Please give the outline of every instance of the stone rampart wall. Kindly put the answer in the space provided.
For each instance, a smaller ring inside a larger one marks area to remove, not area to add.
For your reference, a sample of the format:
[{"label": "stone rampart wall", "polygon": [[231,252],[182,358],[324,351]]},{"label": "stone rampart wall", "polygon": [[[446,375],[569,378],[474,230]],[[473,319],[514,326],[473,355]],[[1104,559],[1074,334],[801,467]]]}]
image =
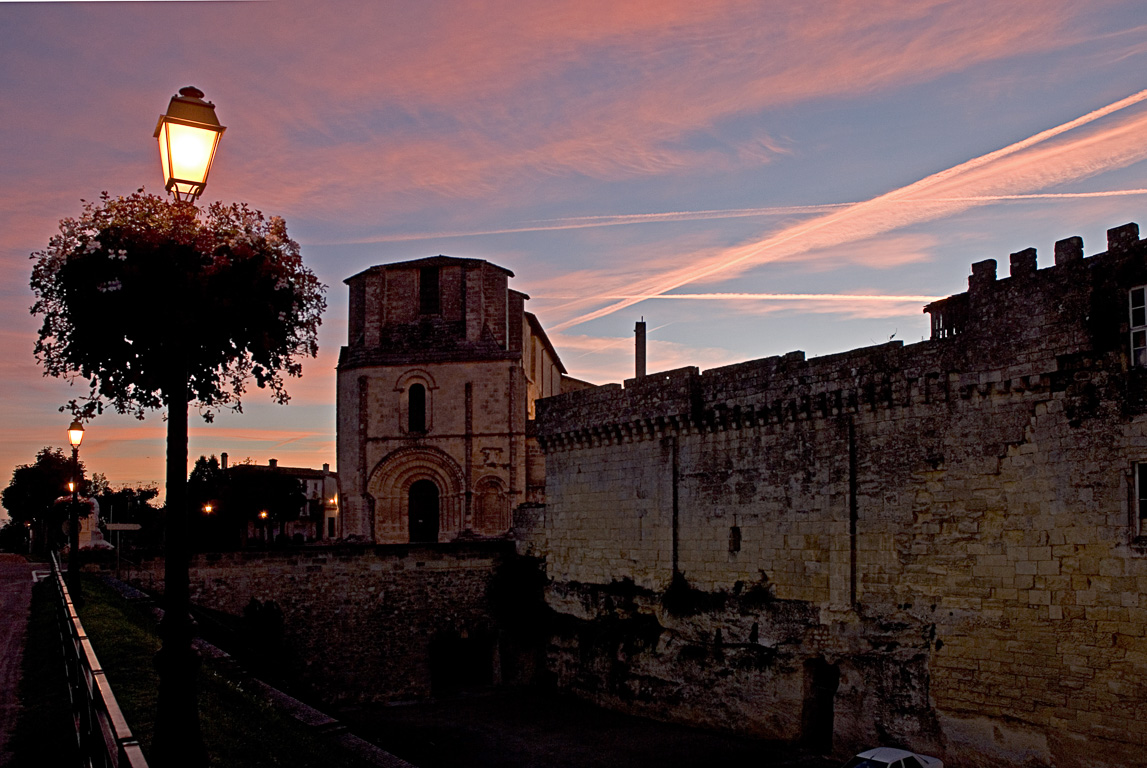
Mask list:
[{"label": "stone rampart wall", "polygon": [[[1057,243],[1057,266],[1036,272],[1034,252],[1014,254],[1011,278],[996,281],[994,261],[974,265],[969,292],[933,304],[934,340],[909,346],[891,344],[805,361],[801,352],[709,371],[683,369],[538,402],[538,437],[547,457],[547,507],[520,530],[521,547],[546,557],[550,606],[571,621],[550,650],[560,683],[606,704],[686,722],[731,722],[740,729],[787,738],[816,733],[827,687],[838,751],[891,741],[941,753],[956,764],[1127,765],[1143,759],[1147,737],[1147,543],[1139,536],[1133,467],[1147,460],[1146,378],[1128,365],[1128,289],[1147,283],[1147,249],[1127,227],[1109,232],[1109,251],[1089,259]],[[654,639],[630,648],[625,665],[602,664],[619,650],[600,629],[620,615]],[[776,620],[784,606],[814,618],[803,624]]]}]

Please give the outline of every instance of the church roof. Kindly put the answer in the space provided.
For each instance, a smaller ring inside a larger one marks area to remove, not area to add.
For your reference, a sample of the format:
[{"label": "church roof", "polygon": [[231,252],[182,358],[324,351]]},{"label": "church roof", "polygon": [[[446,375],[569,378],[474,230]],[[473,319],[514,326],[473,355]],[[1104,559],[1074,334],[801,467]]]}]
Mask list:
[{"label": "church roof", "polygon": [[418,269],[430,267],[457,266],[476,268],[488,266],[503,272],[509,277],[514,277],[514,273],[510,270],[482,259],[453,257],[441,255],[373,266],[344,280],[347,284],[361,276],[387,271],[395,270]]}]

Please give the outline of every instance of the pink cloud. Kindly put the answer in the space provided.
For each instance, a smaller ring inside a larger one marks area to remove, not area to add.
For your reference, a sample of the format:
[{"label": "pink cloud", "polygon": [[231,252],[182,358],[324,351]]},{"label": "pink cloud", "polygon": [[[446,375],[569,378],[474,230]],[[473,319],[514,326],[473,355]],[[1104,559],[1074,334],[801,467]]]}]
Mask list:
[{"label": "pink cloud", "polygon": [[[796,4],[579,2],[452,4],[398,12],[391,6],[357,6],[338,13],[285,13],[266,27],[267,45],[250,54],[252,69],[277,64],[271,50],[292,51],[292,91],[272,93],[229,81],[217,95],[224,120],[261,139],[232,154],[233,180],[258,178],[267,206],[280,210],[304,205],[322,212],[360,209],[364,192],[387,198],[387,217],[392,220],[420,207],[419,196],[474,198],[553,174],[615,179],[708,167],[715,171],[768,160],[787,149],[773,137],[758,134],[724,151],[689,149],[681,140],[724,119],[790,103],[918,82],[980,62],[1073,44],[1085,34],[1077,29],[1081,8],[1064,2],[992,4],[962,2],[818,4],[815,11]],[[214,26],[205,44],[234,52],[242,25]],[[313,39],[340,39],[337,50],[309,45]],[[214,69],[209,51],[203,56],[208,72]]]},{"label": "pink cloud", "polygon": [[[51,176],[46,188],[127,191],[156,177],[147,136],[174,83],[157,93],[154,80],[131,62],[164,59],[168,38],[150,30],[175,26],[197,48],[192,77],[219,106],[220,118],[229,126],[210,192],[223,198],[256,200],[263,210],[341,220],[373,213],[379,225],[393,224],[444,199],[527,198],[551,176],[626,179],[704,168],[712,173],[764,163],[793,149],[780,138],[758,133],[716,149],[690,148],[687,139],[728,119],[783,105],[916,83],[991,60],[1074,45],[1088,34],[1088,9],[1066,0],[986,4],[963,1],[783,4],[750,1],[617,3],[604,0],[566,0],[552,3],[506,2],[341,5],[335,14],[319,3],[214,4],[209,13],[189,6],[101,5],[74,9],[82,24],[59,24],[59,10],[32,16],[27,29],[71,54],[67,61],[46,52],[29,65],[65,83],[73,71],[101,71],[100,88],[76,85],[25,105],[11,115],[22,135],[37,136],[20,176]],[[131,39],[131,61],[110,60],[93,39]],[[59,121],[62,113],[85,115],[85,120]],[[252,46],[249,29],[258,28],[260,44]],[[314,40],[338,40],[338,46],[314,45]]]}]

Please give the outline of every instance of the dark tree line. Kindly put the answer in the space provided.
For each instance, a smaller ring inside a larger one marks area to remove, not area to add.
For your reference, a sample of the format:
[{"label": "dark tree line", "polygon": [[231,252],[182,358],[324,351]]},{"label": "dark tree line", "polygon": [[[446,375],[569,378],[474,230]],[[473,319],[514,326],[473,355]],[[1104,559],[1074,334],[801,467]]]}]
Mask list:
[{"label": "dark tree line", "polygon": [[[60,501],[69,497],[68,483],[74,480],[71,457],[61,448],[45,447],[38,452],[33,462],[15,467],[9,484],[0,493],[0,500],[11,519],[0,531],[0,549],[11,551],[28,551],[30,542],[36,553],[44,553],[48,548],[62,543],[63,527],[68,515],[68,503]],[[111,515],[118,522],[133,522],[143,525],[141,533],[133,537],[136,544],[143,544],[162,535],[158,525],[160,511],[151,504],[160,491],[154,487],[121,487],[113,490],[103,475],[96,473],[89,478],[81,459],[77,474],[79,495],[96,499],[100,506],[102,522],[108,522]]]}]

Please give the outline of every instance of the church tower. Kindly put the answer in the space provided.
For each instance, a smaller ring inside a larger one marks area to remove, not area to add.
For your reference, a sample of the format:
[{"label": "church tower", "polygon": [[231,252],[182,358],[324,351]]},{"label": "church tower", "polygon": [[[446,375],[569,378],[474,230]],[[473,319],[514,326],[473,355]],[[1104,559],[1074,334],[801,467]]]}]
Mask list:
[{"label": "church tower", "polygon": [[341,350],[337,379],[337,449],[344,536],[380,543],[431,543],[507,535],[513,508],[524,501],[540,501],[544,491],[544,463],[534,441],[526,436],[535,400],[581,383],[570,379],[535,316],[523,310],[527,295],[507,287],[513,272],[482,260],[440,256],[373,267],[345,280],[350,292],[348,343]]}]

